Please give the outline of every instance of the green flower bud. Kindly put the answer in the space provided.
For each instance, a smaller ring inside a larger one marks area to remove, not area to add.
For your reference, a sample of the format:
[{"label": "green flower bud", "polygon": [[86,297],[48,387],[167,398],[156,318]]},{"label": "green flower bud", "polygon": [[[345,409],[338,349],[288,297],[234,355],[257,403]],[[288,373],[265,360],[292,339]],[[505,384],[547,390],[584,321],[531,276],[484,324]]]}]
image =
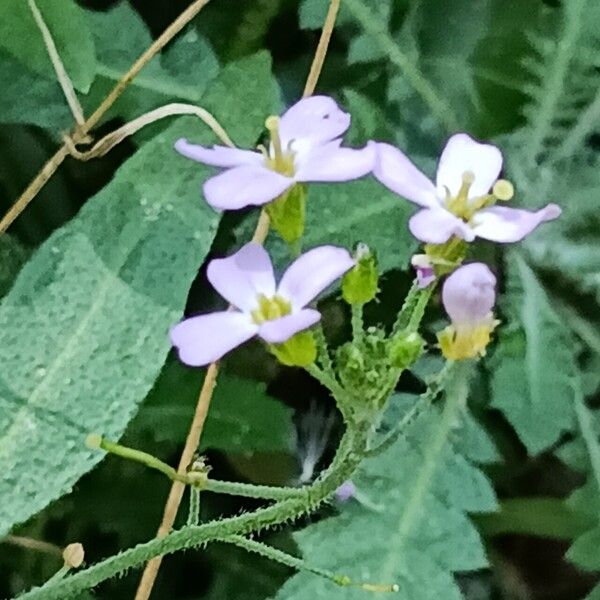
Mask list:
[{"label": "green flower bud", "polygon": [[300,240],[304,232],[305,224],[305,214],[307,190],[306,186],[301,184],[295,184],[278,198],[266,206],[266,210],[270,218],[271,224],[284,241],[290,244],[294,244]]},{"label": "green flower bud", "polygon": [[314,336],[309,330],[298,333],[282,344],[274,344],[269,346],[269,349],[279,362],[287,366],[307,367],[316,360],[317,354],[317,348]]},{"label": "green flower bud", "polygon": [[367,245],[360,243],[357,247],[355,254],[356,263],[354,267],[346,273],[342,280],[342,295],[345,301],[351,305],[363,305],[374,299],[378,291],[378,275],[376,258]]},{"label": "green flower bud", "polygon": [[409,368],[419,358],[423,351],[424,347],[424,342],[422,337],[417,333],[408,333],[402,332],[393,338],[390,343],[390,362],[395,367],[403,369]]}]

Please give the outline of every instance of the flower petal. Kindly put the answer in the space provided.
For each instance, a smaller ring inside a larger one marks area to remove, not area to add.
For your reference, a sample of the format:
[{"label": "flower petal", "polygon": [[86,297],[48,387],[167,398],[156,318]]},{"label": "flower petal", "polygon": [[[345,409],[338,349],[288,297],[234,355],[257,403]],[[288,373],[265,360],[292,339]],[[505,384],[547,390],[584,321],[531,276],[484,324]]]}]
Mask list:
[{"label": "flower petal", "polygon": [[438,189],[447,187],[453,196],[457,194],[462,184],[463,173],[470,172],[475,176],[469,191],[469,197],[473,198],[486,195],[497,180],[502,168],[503,160],[500,150],[494,146],[477,142],[467,134],[456,134],[449,139],[443,151],[439,161],[436,180]]},{"label": "flower petal", "polygon": [[217,145],[210,147],[189,143],[186,139],[182,138],[175,143],[175,150],[186,157],[201,163],[208,165],[227,168],[244,165],[260,165],[265,161],[261,153],[247,150]]},{"label": "flower petal", "polygon": [[228,352],[249,339],[258,332],[258,326],[252,322],[248,316],[239,312],[224,311],[193,317],[183,321],[171,329],[170,336],[172,343],[178,350],[180,360],[189,366],[204,366],[218,360]]},{"label": "flower petal", "polygon": [[[331,97],[324,96],[312,96],[301,100],[288,109],[280,118],[279,129],[280,139],[285,150],[293,140],[306,140],[312,145],[318,145],[332,140],[340,136],[349,128],[351,118],[349,114],[342,111]],[[305,146],[300,144],[293,149],[300,151],[300,145]]]},{"label": "flower petal", "polygon": [[447,210],[440,208],[425,208],[413,215],[409,221],[409,228],[412,234],[419,240],[427,243],[440,244],[444,243],[453,236],[459,237],[467,241],[473,241],[475,235],[468,225]]},{"label": "flower petal", "polygon": [[294,183],[293,179],[284,176],[276,172],[260,166],[240,166],[228,170],[207,180],[203,187],[204,194],[208,203],[214,208],[220,210],[233,210],[243,208],[250,205],[262,205],[275,199]]},{"label": "flower petal", "polygon": [[283,343],[297,333],[306,329],[317,323],[320,319],[321,315],[317,310],[309,309],[302,309],[302,310],[275,320],[267,321],[260,325],[259,336],[269,343]]},{"label": "flower petal", "polygon": [[316,148],[302,160],[296,160],[297,170],[294,179],[301,182],[322,182],[327,181],[332,182],[347,181],[359,178],[367,174],[373,169],[375,161],[375,145],[371,142],[362,149],[340,148],[341,139],[339,139]]},{"label": "flower petal", "polygon": [[298,309],[304,307],[333,282],[347,271],[353,267],[355,263],[347,249],[333,246],[322,246],[313,249],[300,256],[288,267],[279,284],[277,292],[281,296],[291,302],[293,308]]},{"label": "flower petal", "polygon": [[494,306],[496,295],[495,291],[496,277],[484,263],[471,263],[458,268],[445,280],[442,292],[442,300],[446,311],[455,325],[475,325],[487,317]]},{"label": "flower petal", "polygon": [[259,244],[250,242],[233,255],[226,258],[212,260],[209,264],[207,270],[207,278],[219,294],[240,310],[248,312],[257,308],[257,296],[261,293],[270,298],[275,294],[275,280],[271,260],[265,249]]},{"label": "flower petal", "polygon": [[434,207],[439,205],[434,184],[397,148],[389,144],[383,143],[377,143],[377,156],[373,175],[385,186],[397,194],[423,207]]},{"label": "flower petal", "polygon": [[495,206],[479,211],[473,218],[473,228],[477,236],[493,241],[504,243],[520,241],[542,223],[557,218],[561,213],[561,209],[555,204],[550,204],[535,212],[500,206]]}]

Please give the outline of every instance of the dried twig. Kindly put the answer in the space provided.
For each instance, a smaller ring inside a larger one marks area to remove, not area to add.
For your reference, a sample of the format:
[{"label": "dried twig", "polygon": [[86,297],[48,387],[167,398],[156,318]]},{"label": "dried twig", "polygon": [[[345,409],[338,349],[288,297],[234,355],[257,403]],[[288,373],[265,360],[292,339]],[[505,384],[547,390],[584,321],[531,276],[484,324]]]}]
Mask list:
[{"label": "dried twig", "polygon": [[[113,105],[136,76],[157,53],[161,51],[172,38],[187,25],[210,0],[196,0],[169,26],[139,58],[119,81],[92,115],[80,125],[75,128],[74,141],[81,141],[98,123],[104,115]],[[0,234],[4,233],[35,197],[64,161],[69,154],[69,143],[64,143],[48,161],[11,208],[0,221]]]}]

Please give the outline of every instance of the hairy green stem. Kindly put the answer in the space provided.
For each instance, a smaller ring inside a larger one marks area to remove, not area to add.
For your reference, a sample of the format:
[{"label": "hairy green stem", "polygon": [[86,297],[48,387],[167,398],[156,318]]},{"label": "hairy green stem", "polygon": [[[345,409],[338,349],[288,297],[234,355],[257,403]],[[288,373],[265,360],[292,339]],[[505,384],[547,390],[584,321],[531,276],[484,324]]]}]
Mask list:
[{"label": "hairy green stem", "polygon": [[405,299],[401,309],[397,317],[393,327],[393,332],[395,333],[406,328],[411,317],[417,301],[419,297],[420,290],[416,278],[413,282]]},{"label": "hairy green stem", "polygon": [[233,536],[224,541],[231,543],[248,551],[259,555],[300,571],[306,571],[329,580],[337,585],[345,587],[357,587],[366,591],[381,592],[397,592],[399,587],[395,584],[379,584],[359,583],[352,580],[347,576],[333,573],[323,569],[306,564],[304,560],[293,556],[282,551],[262,543],[251,540],[242,536]]},{"label": "hairy green stem", "polygon": [[139,567],[156,556],[170,554],[186,548],[200,547],[214,541],[223,541],[234,535],[244,535],[292,521],[315,510],[334,493],[341,484],[352,476],[365,454],[368,432],[365,427],[364,431],[347,431],[343,437],[337,454],[329,467],[312,485],[302,489],[303,493],[301,497],[288,499],[250,513],[211,522],[196,526],[186,526],[162,538],[157,538],[124,551],[60,581],[49,583],[39,588],[34,589],[22,596],[23,599],[52,600],[63,600],[95,586],[129,569]]},{"label": "hairy green stem", "polygon": [[354,342],[361,343],[364,333],[363,306],[358,304],[352,304],[351,307],[351,322],[352,334]]}]

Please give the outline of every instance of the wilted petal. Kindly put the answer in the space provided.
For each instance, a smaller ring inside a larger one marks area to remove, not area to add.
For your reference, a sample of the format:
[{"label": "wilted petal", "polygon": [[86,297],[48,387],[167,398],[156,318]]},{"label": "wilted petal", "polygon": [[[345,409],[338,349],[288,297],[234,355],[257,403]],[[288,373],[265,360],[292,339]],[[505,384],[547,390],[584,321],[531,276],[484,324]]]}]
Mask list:
[{"label": "wilted petal", "polygon": [[257,305],[257,296],[261,293],[268,297],[272,297],[275,293],[275,280],[271,260],[265,249],[259,244],[251,242],[242,247],[238,252],[226,258],[212,260],[209,264],[207,270],[208,279],[218,293],[233,305],[241,310],[248,312],[255,309]]},{"label": "wilted petal", "polygon": [[[282,144],[285,150],[293,140],[307,140],[312,145],[318,145],[332,140],[342,135],[350,126],[350,115],[342,111],[331,97],[323,96],[312,96],[301,100],[288,109],[280,118],[279,131]],[[295,146],[294,149],[301,151],[300,146]]]},{"label": "wilted petal", "polygon": [[456,134],[449,139],[441,155],[437,172],[437,188],[447,187],[453,196],[457,194],[463,182],[463,174],[470,171],[475,177],[469,192],[469,198],[479,197],[487,194],[497,180],[502,168],[503,159],[500,150],[494,146],[477,142],[467,134]]},{"label": "wilted petal", "polygon": [[409,228],[412,234],[419,240],[427,243],[440,244],[444,243],[453,236],[459,237],[467,241],[472,241],[475,236],[473,232],[466,223],[448,211],[440,208],[425,208],[413,215],[409,221]]},{"label": "wilted petal", "polygon": [[375,146],[372,142],[362,149],[340,148],[341,140],[336,140],[316,148],[305,156],[304,160],[296,160],[297,170],[294,179],[300,182],[334,182],[347,181],[359,178],[372,171],[375,160]]},{"label": "wilted petal", "polygon": [[487,317],[494,306],[496,296],[495,291],[496,279],[494,275],[484,263],[472,263],[461,267],[454,271],[444,282],[442,293],[442,300],[446,311],[455,325],[475,325]]},{"label": "wilted petal", "polygon": [[291,302],[293,307],[297,309],[303,307],[313,300],[316,296],[347,271],[353,267],[355,263],[347,249],[333,246],[322,246],[313,249],[300,256],[289,266],[282,278],[278,288],[277,293]]},{"label": "wilted petal", "polygon": [[278,319],[267,321],[260,325],[259,332],[259,336],[269,343],[277,344],[285,342],[295,334],[308,328],[315,324],[320,320],[321,316],[318,311],[311,309],[303,309],[297,312]]},{"label": "wilted petal", "polygon": [[204,366],[218,360],[228,352],[249,339],[258,332],[258,326],[253,323],[247,315],[239,312],[217,312],[187,319],[172,328],[170,333],[171,341],[178,350],[179,357],[182,362],[191,366]]},{"label": "wilted petal", "polygon": [[397,194],[423,207],[434,207],[438,205],[435,187],[431,181],[398,149],[391,145],[383,143],[377,143],[377,156],[373,175],[384,185]]},{"label": "wilted petal", "polygon": [[204,194],[208,203],[216,209],[221,210],[233,210],[252,205],[262,205],[275,199],[294,183],[293,179],[284,176],[274,171],[258,166],[243,166],[233,168],[207,180],[203,187]]},{"label": "wilted petal", "polygon": [[342,503],[346,502],[352,498],[353,498],[356,493],[356,487],[351,480],[346,480],[342,485],[337,488],[335,492],[335,496],[338,501]]},{"label": "wilted petal", "polygon": [[493,241],[503,243],[520,241],[542,223],[557,218],[561,213],[561,209],[555,204],[550,204],[535,212],[500,206],[495,206],[479,211],[473,218],[473,228],[477,236]]},{"label": "wilted petal", "polygon": [[186,157],[201,163],[208,165],[227,168],[245,165],[262,165],[264,160],[262,153],[217,145],[211,147],[207,147],[190,143],[186,139],[182,138],[175,143],[175,148],[177,152]]}]

